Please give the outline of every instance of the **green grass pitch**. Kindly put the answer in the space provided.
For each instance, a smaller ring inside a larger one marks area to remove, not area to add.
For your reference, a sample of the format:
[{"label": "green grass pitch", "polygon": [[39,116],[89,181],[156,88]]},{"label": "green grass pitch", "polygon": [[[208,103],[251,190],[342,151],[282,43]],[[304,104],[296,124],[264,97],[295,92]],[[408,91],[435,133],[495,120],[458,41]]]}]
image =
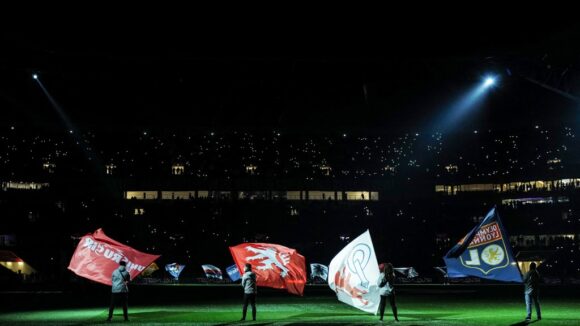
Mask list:
[{"label": "green grass pitch", "polygon": [[[130,325],[224,325],[228,324],[249,325],[300,325],[304,324],[351,325],[376,325],[381,324],[376,316],[362,312],[339,302],[331,297],[287,297],[258,299],[258,318],[256,322],[249,321],[239,322],[241,315],[241,304],[237,301],[215,301],[206,303],[162,306],[129,306]],[[440,298],[436,296],[398,296],[398,302],[400,323],[394,322],[388,306],[383,324],[392,325],[524,325],[525,308],[523,300],[481,299],[473,298],[467,299]],[[82,325],[105,324],[107,313],[106,306],[97,308],[66,309],[0,313],[0,324],[7,325]],[[543,320],[536,322],[532,319],[534,325],[580,325],[580,301],[575,299],[553,299],[542,302]],[[121,309],[116,308],[113,324],[124,324]]]}]

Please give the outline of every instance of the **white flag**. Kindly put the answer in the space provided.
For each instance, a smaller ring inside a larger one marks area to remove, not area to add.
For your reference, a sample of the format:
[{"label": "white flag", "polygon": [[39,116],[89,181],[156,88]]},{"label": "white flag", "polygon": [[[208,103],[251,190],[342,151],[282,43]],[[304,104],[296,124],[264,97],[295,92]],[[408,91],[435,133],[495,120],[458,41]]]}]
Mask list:
[{"label": "white flag", "polygon": [[367,231],[352,241],[333,258],[329,266],[328,283],[331,289],[336,292],[338,300],[369,313],[376,313],[380,300],[378,284],[380,274],[378,264],[369,231]]},{"label": "white flag", "polygon": [[416,270],[412,267],[402,267],[398,268],[394,268],[395,271],[398,272],[407,278],[414,278],[419,276],[419,275]]}]

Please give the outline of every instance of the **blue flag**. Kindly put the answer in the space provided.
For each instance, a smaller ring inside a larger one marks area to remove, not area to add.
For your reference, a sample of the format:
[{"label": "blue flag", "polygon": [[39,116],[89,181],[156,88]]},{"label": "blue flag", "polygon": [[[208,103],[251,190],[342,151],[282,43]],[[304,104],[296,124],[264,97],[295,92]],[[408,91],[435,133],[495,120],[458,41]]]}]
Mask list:
[{"label": "blue flag", "polygon": [[242,278],[239,272],[238,268],[235,264],[226,268],[226,272],[227,272],[231,280],[235,282],[236,281]]},{"label": "blue flag", "polygon": [[522,283],[522,276],[513,255],[508,235],[504,228],[499,216],[494,207],[480,223],[465,236],[460,242],[450,249],[444,258],[447,268],[448,277],[453,278],[471,276],[487,279]]},{"label": "blue flag", "polygon": [[317,263],[312,263],[310,264],[311,270],[311,279],[313,279],[316,277],[318,277],[326,281],[328,277],[328,267],[324,265]]},{"label": "blue flag", "polygon": [[185,266],[177,263],[171,263],[173,264],[168,264],[165,266],[165,270],[172,276],[176,279],[174,280],[178,280],[179,276],[183,270]]}]

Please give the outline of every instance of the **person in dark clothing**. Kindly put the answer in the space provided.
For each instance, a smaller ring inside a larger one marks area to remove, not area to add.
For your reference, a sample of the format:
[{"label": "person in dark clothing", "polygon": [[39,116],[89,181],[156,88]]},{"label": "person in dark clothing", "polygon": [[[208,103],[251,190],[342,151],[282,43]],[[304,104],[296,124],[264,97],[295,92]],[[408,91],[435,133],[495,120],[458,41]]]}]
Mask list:
[{"label": "person in dark clothing", "polygon": [[383,320],[384,313],[386,305],[386,302],[388,299],[393,313],[394,318],[398,323],[398,313],[396,304],[395,299],[395,293],[394,284],[395,276],[393,266],[389,263],[379,265],[381,271],[378,282],[379,286],[380,302],[379,306],[380,320]]},{"label": "person in dark clothing", "polygon": [[251,271],[251,264],[245,264],[244,274],[242,278],[241,284],[244,289],[243,311],[243,315],[241,319],[243,321],[246,317],[248,303],[251,304],[252,310],[252,318],[255,322],[256,318],[256,301],[257,289],[256,274]]},{"label": "person in dark clothing", "polygon": [[111,300],[109,308],[109,315],[106,322],[112,321],[113,313],[116,304],[122,303],[123,308],[124,321],[128,321],[128,287],[127,285],[130,280],[130,275],[126,269],[126,261],[121,261],[119,266],[112,274],[112,293]]},{"label": "person in dark clothing", "polygon": [[532,300],[535,305],[537,319],[541,321],[541,312],[539,300],[539,285],[541,277],[537,270],[536,263],[532,262],[530,265],[530,269],[526,275],[524,276],[525,294],[526,310],[527,314],[525,320],[531,320],[532,306]]}]

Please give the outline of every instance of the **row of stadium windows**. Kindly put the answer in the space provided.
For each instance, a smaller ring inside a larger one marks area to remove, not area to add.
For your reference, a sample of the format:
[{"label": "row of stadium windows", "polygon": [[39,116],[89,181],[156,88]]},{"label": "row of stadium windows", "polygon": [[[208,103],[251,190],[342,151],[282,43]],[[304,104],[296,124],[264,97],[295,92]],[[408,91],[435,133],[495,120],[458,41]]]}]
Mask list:
[{"label": "row of stadium windows", "polygon": [[496,183],[464,184],[456,185],[436,185],[434,190],[438,193],[443,193],[449,195],[455,195],[461,192],[513,192],[517,191],[521,192],[538,191],[549,191],[558,190],[564,188],[580,188],[580,178],[567,178],[565,179],[548,180],[528,181],[522,182]]},{"label": "row of stadium windows", "polygon": [[570,202],[569,198],[564,196],[557,196],[553,197],[538,197],[520,198],[516,198],[502,199],[502,205],[516,207],[520,205],[548,204],[561,203],[566,203]]},{"label": "row of stadium windows", "polygon": [[49,183],[26,182],[11,181],[5,181],[7,182],[2,182],[1,186],[3,191],[12,190],[38,190],[49,187]]},{"label": "row of stadium windows", "polygon": [[191,191],[127,191],[123,194],[125,199],[146,200],[181,200],[204,199],[244,199],[255,200],[259,199],[266,200],[284,199],[297,201],[302,200],[318,200],[363,201],[379,201],[379,193],[371,191],[276,191],[220,191],[198,190]]},{"label": "row of stadium windows", "polygon": [[516,245],[521,248],[534,247],[538,246],[542,247],[546,247],[563,240],[567,240],[574,241],[579,238],[579,234],[538,234],[536,235],[516,235],[510,236],[511,243]]}]

